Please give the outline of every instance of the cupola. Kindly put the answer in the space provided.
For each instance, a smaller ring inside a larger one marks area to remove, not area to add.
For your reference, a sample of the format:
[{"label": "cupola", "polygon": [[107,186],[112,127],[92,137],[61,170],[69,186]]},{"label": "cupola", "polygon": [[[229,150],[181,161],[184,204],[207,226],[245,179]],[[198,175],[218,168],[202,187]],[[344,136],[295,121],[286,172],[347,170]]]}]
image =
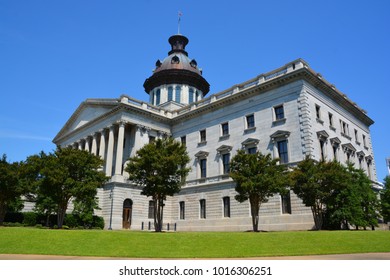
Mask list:
[{"label": "cupola", "polygon": [[199,67],[195,59],[190,59],[185,48],[189,41],[187,37],[179,34],[171,36],[168,40],[171,46],[171,50],[168,52],[168,56],[161,61],[157,59],[152,76],[146,79],[143,86],[145,90],[150,96],[150,102],[154,105],[159,106],[168,102],[185,105],[195,102],[203,98],[209,91],[210,85],[202,76],[202,71]]}]

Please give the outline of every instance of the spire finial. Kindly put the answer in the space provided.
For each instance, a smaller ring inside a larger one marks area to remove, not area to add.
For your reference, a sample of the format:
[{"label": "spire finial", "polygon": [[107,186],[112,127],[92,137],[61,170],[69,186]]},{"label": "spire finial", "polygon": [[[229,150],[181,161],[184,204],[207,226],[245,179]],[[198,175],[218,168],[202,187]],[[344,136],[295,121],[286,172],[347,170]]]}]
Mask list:
[{"label": "spire finial", "polygon": [[178,11],[178,34],[180,34],[180,28],[181,16],[183,15],[181,11]]}]

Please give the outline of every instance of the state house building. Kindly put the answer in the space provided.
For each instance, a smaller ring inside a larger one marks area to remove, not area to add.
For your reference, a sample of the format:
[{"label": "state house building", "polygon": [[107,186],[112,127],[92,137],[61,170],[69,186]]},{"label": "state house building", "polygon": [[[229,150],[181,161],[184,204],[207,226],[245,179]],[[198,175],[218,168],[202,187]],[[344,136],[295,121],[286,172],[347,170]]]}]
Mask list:
[{"label": "state house building", "polygon": [[[164,211],[164,231],[170,223],[170,230],[187,231],[243,231],[252,229],[249,202],[240,203],[235,200],[235,184],[228,175],[230,160],[240,148],[250,153],[260,151],[264,154],[269,153],[283,164],[294,166],[308,155],[316,159],[337,160],[343,163],[349,160],[366,172],[374,184],[377,180],[369,127],[374,123],[361,108],[317,73],[303,59],[298,59],[276,69],[218,93],[209,96],[209,84],[203,76],[196,60],[189,57],[185,48],[189,41],[185,36],[178,34],[169,38],[171,49],[165,59],[157,61],[152,75],[146,79],[143,86],[149,97],[149,102],[140,101],[125,95],[115,98],[84,100],[52,141],[56,144],[86,150],[104,159],[104,172],[111,178],[98,193],[100,210],[95,213],[104,217],[106,228],[118,229],[147,230],[153,222],[153,203],[150,197],[141,195],[141,188],[131,183],[124,169],[128,158],[144,145],[157,138],[171,136],[186,145],[190,160],[191,171],[180,193],[167,199]],[[310,208],[305,207],[292,191],[286,196],[276,195],[260,207],[259,226],[261,230],[288,230],[311,229],[314,224]]]}]

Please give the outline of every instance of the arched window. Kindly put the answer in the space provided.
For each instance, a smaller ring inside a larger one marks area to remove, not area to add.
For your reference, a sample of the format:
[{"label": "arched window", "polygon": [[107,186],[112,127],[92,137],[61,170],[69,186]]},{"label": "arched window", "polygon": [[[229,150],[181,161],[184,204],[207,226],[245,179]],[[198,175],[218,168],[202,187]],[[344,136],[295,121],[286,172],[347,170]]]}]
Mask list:
[{"label": "arched window", "polygon": [[169,87],[168,88],[168,101],[172,101],[173,99],[173,87],[171,86]]},{"label": "arched window", "polygon": [[176,86],[175,91],[175,100],[176,102],[181,103],[181,88],[180,86]]},{"label": "arched window", "polygon": [[159,105],[160,103],[161,97],[161,93],[160,89],[157,89],[156,94],[156,105]]},{"label": "arched window", "polygon": [[189,103],[193,103],[194,101],[194,90],[195,89],[191,88],[189,90]]}]

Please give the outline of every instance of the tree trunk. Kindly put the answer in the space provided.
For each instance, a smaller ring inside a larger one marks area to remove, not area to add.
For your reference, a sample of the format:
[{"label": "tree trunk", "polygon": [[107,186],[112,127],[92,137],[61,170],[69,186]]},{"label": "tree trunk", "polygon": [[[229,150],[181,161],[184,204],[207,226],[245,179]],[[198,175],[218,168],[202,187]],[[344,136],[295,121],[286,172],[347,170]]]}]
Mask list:
[{"label": "tree trunk", "polygon": [[259,203],[259,199],[255,198],[250,198],[251,211],[253,230],[254,232],[258,232],[259,231],[258,227],[259,223],[259,210],[260,206]]},{"label": "tree trunk", "polygon": [[155,232],[160,232],[162,231],[163,223],[163,214],[164,200],[159,198],[158,199],[154,199],[154,218]]}]

